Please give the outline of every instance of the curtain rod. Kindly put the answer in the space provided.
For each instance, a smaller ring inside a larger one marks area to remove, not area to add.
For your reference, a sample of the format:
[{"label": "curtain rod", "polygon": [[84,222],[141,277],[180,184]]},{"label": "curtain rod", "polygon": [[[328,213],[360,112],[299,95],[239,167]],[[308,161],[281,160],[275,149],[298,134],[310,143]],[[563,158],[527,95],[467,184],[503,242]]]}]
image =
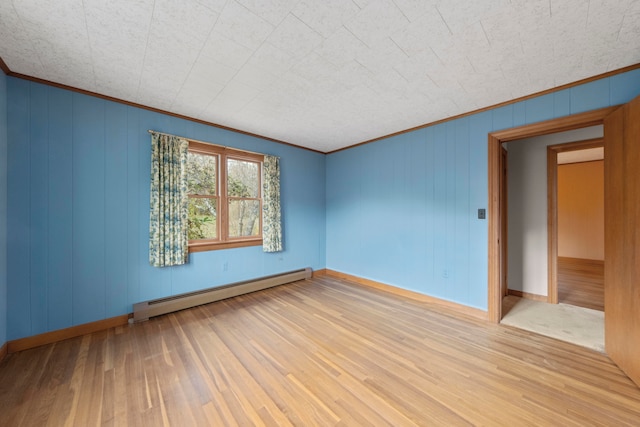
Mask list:
[{"label": "curtain rod", "polygon": [[230,147],[205,141],[197,140],[172,134],[156,131],[149,128],[148,133],[154,133],[162,135],[172,136],[181,138],[189,140],[194,142],[212,145],[216,147],[220,147],[225,149],[228,148],[234,150],[242,151],[248,153],[257,155],[264,156],[265,154],[242,149],[233,147]]}]

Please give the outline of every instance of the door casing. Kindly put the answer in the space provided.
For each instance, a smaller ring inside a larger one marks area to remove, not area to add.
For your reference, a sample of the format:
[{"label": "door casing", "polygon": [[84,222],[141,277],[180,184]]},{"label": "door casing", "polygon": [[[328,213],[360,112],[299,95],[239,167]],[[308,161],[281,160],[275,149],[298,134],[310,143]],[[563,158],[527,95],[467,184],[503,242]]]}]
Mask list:
[{"label": "door casing", "polygon": [[502,317],[502,256],[502,221],[500,213],[502,179],[502,143],[520,139],[577,129],[591,126],[604,124],[604,118],[620,106],[613,106],[556,119],[490,133],[488,137],[488,192],[489,196],[488,213],[488,319],[494,323],[499,323]]}]

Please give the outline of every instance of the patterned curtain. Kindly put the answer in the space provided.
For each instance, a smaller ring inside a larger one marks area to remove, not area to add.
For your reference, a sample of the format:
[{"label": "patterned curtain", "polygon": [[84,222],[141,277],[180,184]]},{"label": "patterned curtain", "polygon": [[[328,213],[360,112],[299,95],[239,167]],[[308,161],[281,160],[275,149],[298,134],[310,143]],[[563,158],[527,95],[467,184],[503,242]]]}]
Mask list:
[{"label": "patterned curtain", "polygon": [[165,134],[152,133],[150,216],[150,236],[149,247],[150,265],[159,267],[186,264],[188,257],[188,240],[187,236],[188,220],[186,168],[188,148],[188,140]]},{"label": "patterned curtain", "polygon": [[282,241],[280,194],[280,177],[279,158],[274,156],[265,155],[263,163],[263,210],[262,214],[263,228],[263,252],[278,252],[283,250]]}]

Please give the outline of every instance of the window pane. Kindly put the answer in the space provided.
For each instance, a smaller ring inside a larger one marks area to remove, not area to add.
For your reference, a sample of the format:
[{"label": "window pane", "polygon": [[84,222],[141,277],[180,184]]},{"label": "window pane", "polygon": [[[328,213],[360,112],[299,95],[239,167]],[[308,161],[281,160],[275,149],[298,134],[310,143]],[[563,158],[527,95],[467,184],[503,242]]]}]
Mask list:
[{"label": "window pane", "polygon": [[240,197],[255,198],[259,197],[258,178],[259,164],[255,162],[232,159],[227,159],[227,177],[228,195],[232,197]]},{"label": "window pane", "polygon": [[189,194],[204,195],[217,195],[216,187],[217,175],[217,156],[189,152],[187,162],[187,188]]},{"label": "window pane", "polygon": [[216,206],[217,202],[217,198],[191,198],[190,196],[188,207],[189,216],[188,221],[189,225],[188,232],[188,240],[209,239],[217,238],[217,211]]},{"label": "window pane", "polygon": [[232,237],[255,236],[259,234],[260,220],[259,222],[260,208],[260,202],[257,200],[229,200],[229,236]]}]

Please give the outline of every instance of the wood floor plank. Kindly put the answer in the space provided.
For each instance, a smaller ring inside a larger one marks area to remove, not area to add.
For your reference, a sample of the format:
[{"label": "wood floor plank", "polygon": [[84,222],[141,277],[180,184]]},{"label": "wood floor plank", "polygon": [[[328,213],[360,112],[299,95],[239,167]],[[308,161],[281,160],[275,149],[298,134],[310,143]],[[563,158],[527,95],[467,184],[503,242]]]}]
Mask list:
[{"label": "wood floor plank", "polygon": [[563,257],[558,257],[558,302],[583,307],[601,311],[604,311],[604,265],[603,261],[591,260]]},{"label": "wood floor plank", "polygon": [[19,425],[238,426],[293,426],[542,425],[636,425],[640,417],[640,391],[604,354],[523,331],[452,315],[452,311],[340,279],[323,276],[151,319],[145,323],[124,326],[9,355],[0,365],[0,425]]}]

